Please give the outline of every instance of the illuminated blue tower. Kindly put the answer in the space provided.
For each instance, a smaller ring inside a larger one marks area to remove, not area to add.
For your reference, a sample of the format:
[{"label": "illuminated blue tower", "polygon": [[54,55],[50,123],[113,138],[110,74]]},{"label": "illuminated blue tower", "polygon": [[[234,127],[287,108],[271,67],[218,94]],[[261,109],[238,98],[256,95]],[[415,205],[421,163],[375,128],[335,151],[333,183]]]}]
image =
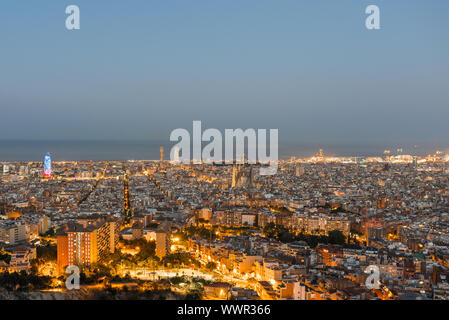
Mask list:
[{"label": "illuminated blue tower", "polygon": [[51,158],[50,153],[46,153],[44,159],[44,178],[51,178],[52,174],[51,165]]}]

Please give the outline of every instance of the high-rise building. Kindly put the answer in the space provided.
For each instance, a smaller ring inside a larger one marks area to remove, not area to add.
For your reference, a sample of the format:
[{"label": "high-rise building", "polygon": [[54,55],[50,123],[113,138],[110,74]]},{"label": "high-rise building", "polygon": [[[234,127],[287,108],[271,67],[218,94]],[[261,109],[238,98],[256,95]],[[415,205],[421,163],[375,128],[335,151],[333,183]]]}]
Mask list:
[{"label": "high-rise building", "polygon": [[76,265],[88,266],[98,261],[97,229],[91,226],[85,227],[80,224],[71,224],[67,226],[66,232],[57,235],[57,250],[58,258],[57,256],[58,265],[62,271],[65,266]]},{"label": "high-rise building", "polygon": [[65,272],[63,268],[69,265],[68,258],[68,237],[67,233],[61,233],[57,235],[57,263],[59,268],[61,272]]},{"label": "high-rise building", "polygon": [[171,237],[170,226],[168,222],[164,222],[166,223],[162,223],[156,231],[156,256],[160,258],[161,259],[165,256],[170,253],[170,239]]},{"label": "high-rise building", "polygon": [[160,162],[163,162],[164,160],[164,148],[162,145],[160,148]]},{"label": "high-rise building", "polygon": [[40,220],[39,218],[38,228],[38,232],[39,234],[43,234],[46,233],[49,229],[51,225],[51,221],[49,217],[45,216],[43,216]]},{"label": "high-rise building", "polygon": [[57,240],[57,262],[61,272],[65,266],[78,265],[89,266],[101,260],[109,253],[114,252],[119,239],[119,222],[114,220],[107,220],[102,218],[95,221],[83,221],[76,223],[67,224],[64,228],[58,231]]},{"label": "high-rise building", "polygon": [[28,238],[28,233],[25,225],[23,224],[12,224],[14,225],[7,226],[4,228],[0,229],[0,241],[4,242],[11,245],[14,245],[21,242],[25,242]]},{"label": "high-rise building", "polygon": [[50,153],[46,153],[44,159],[44,178],[51,178],[52,174],[51,162],[51,158]]}]

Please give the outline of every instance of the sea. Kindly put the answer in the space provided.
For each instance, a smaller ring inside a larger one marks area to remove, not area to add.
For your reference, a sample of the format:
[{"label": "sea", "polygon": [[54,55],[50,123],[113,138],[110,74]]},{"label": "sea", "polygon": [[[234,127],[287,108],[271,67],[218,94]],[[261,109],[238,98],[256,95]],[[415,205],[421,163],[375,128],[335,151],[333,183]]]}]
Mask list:
[{"label": "sea", "polygon": [[[42,161],[45,153],[50,152],[53,161],[97,161],[104,160],[108,161],[147,160],[159,160],[160,145],[164,147],[166,160],[169,160],[170,149],[177,143],[168,141],[144,140],[134,141],[114,140],[93,141],[83,140],[69,140],[65,141],[59,140],[0,140],[0,162],[10,162],[19,161],[23,162]],[[311,157],[317,153],[319,149],[323,150],[324,155],[348,157],[364,157],[382,156],[385,149],[390,149],[392,155],[398,153],[416,155],[424,155],[432,153],[438,150],[438,146],[423,146],[409,145],[410,146],[375,144],[368,145],[362,144],[327,144],[305,143],[280,142],[278,150],[280,159]],[[447,151],[440,147],[441,151]]]}]

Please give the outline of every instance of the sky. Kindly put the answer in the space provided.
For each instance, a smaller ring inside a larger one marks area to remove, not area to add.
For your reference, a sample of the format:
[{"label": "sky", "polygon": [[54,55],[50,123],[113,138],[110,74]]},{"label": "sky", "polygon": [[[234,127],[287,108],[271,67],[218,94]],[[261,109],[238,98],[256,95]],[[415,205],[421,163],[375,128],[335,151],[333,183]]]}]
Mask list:
[{"label": "sky", "polygon": [[[38,1],[4,0],[0,4],[0,140],[70,139],[93,140],[168,140],[171,131],[177,128],[192,130],[192,120],[201,120],[204,128],[254,128],[279,129],[280,142],[367,144],[390,142],[449,145],[449,1],[445,0],[306,0],[82,0],[42,0]],[[78,4],[81,14],[81,29],[69,31],[65,27],[65,7]],[[381,30],[367,30],[365,8],[372,4],[379,5]]]}]

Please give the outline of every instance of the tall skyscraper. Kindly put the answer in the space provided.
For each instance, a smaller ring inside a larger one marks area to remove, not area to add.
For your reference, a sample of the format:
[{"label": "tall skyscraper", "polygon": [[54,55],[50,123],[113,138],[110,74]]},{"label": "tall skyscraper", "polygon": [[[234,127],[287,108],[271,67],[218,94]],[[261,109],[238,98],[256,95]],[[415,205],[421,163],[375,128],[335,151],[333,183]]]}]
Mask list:
[{"label": "tall skyscraper", "polygon": [[44,159],[44,178],[51,178],[52,176],[51,159],[50,153],[46,153]]},{"label": "tall skyscraper", "polygon": [[164,148],[162,145],[160,148],[160,162],[163,162],[164,160]]}]

